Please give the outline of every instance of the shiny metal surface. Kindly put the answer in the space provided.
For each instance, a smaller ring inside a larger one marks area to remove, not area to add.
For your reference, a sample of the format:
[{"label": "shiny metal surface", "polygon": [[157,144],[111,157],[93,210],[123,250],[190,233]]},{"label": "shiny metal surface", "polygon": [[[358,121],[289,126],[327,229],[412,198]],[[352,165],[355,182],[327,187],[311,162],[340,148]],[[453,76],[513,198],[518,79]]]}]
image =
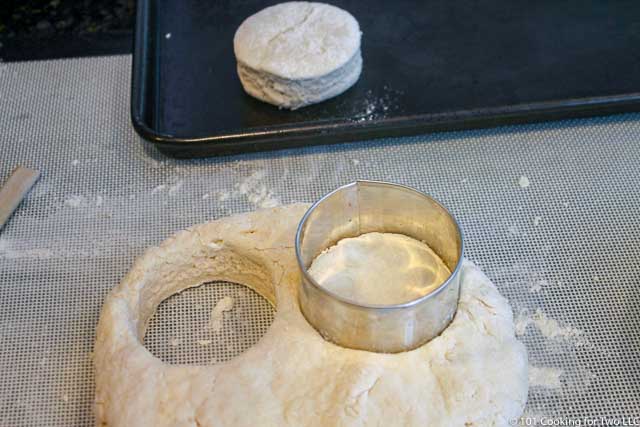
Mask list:
[{"label": "shiny metal surface", "polygon": [[[296,253],[302,276],[299,298],[302,312],[310,323],[328,340],[345,347],[370,351],[393,353],[413,349],[435,337],[449,324],[456,312],[459,293],[459,269],[463,255],[463,240],[462,233],[456,221],[447,210],[429,196],[406,186],[376,181],[356,181],[331,192],[313,205],[302,219],[296,237]],[[343,238],[354,237],[374,231],[403,234],[426,243],[439,255],[452,272],[448,279],[433,291],[417,299],[403,304],[387,305],[364,304],[338,295],[319,285],[306,271],[312,262],[323,250],[334,245]]]}]

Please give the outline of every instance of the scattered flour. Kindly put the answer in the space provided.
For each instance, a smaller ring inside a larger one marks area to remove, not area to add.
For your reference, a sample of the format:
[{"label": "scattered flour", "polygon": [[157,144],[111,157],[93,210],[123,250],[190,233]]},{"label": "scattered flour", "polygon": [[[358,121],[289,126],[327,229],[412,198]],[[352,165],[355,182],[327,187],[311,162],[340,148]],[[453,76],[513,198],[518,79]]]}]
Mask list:
[{"label": "scattered flour", "polygon": [[166,39],[170,39],[172,35],[171,33],[166,33],[165,36]]},{"label": "scattered flour", "polygon": [[579,370],[579,377],[582,381],[583,387],[590,387],[594,381],[598,378],[596,374],[587,369],[583,368]]},{"label": "scattered flour", "polygon": [[517,317],[515,321],[515,332],[517,336],[521,336],[524,335],[528,327],[532,322],[531,318],[525,314],[525,311],[522,311]]},{"label": "scattered flour", "polygon": [[230,311],[233,307],[234,303],[234,299],[230,296],[226,296],[219,300],[216,304],[210,314],[208,325],[208,329],[214,332],[218,332],[223,328],[224,313]]},{"label": "scattered flour", "polygon": [[534,226],[538,226],[541,222],[542,221],[542,217],[540,216],[535,216],[533,220],[533,224]]},{"label": "scattered flour", "polygon": [[184,181],[180,180],[171,185],[162,184],[157,186],[151,190],[151,194],[155,194],[168,190],[167,192],[169,195],[173,195],[180,191],[183,186],[183,182]]},{"label": "scattered flour", "polygon": [[529,385],[532,387],[539,387],[553,389],[557,389],[563,387],[560,378],[565,372],[561,369],[550,367],[541,367],[529,366]]},{"label": "scattered flour", "polygon": [[529,292],[534,293],[540,292],[544,287],[548,286],[548,282],[545,280],[538,280],[530,287]]},{"label": "scattered flour", "polygon": [[202,339],[204,340],[198,340],[197,343],[202,346],[206,346],[210,345],[212,341],[210,340],[206,340]]},{"label": "scattered flour", "polygon": [[159,161],[152,158],[146,155],[136,155],[137,159],[148,165],[153,169],[159,169],[167,167],[170,167],[171,165],[169,161]]},{"label": "scattered flour", "polygon": [[55,252],[51,250],[43,248],[23,248],[24,243],[18,240],[8,239],[0,239],[0,259],[45,259],[60,255],[60,251]]},{"label": "scattered flour", "polygon": [[153,189],[152,189],[151,193],[154,194],[164,191],[167,187],[166,185],[162,184],[160,185],[159,185]]},{"label": "scattered flour", "polygon": [[360,164],[360,160],[356,159],[352,159],[351,161],[354,166],[358,166]]},{"label": "scattered flour", "polygon": [[524,176],[520,176],[518,183],[521,188],[526,188],[530,186],[530,181],[528,177]]},{"label": "scattered flour", "polygon": [[[64,200],[64,205],[73,208],[80,208],[92,206],[94,204],[91,199],[81,195],[71,195]],[[103,205],[104,199],[102,195],[97,195],[95,199],[95,206],[99,207]]]},{"label": "scattered flour", "polygon": [[80,207],[87,206],[87,200],[84,196],[76,195],[72,195],[65,199],[64,203],[67,207],[68,206],[76,208]]},{"label": "scattered flour", "polygon": [[183,181],[181,180],[177,182],[169,187],[168,192],[171,195],[173,195],[183,188]]},{"label": "scattered flour", "polygon": [[584,333],[581,330],[568,326],[561,327],[557,321],[547,317],[542,313],[540,309],[537,309],[533,317],[533,321],[536,326],[543,335],[548,338],[563,338],[567,339],[576,337]]},{"label": "scattered flour", "polygon": [[516,320],[515,329],[516,335],[520,336],[525,334],[529,325],[533,325],[544,337],[551,339],[562,340],[571,342],[577,345],[582,345],[587,343],[586,339],[582,330],[569,326],[560,326],[557,321],[546,316],[540,309],[536,309],[535,313],[529,315],[527,310],[521,311]]},{"label": "scattered flour", "polygon": [[246,197],[249,202],[256,207],[261,208],[268,208],[280,205],[280,201],[274,196],[272,192],[268,190],[263,180],[265,176],[265,171],[257,171],[248,177],[242,180],[236,187],[239,194]]},{"label": "scattered flour", "polygon": [[[200,195],[202,201],[215,197],[219,202],[223,202],[232,198],[246,198],[252,204],[254,208],[269,208],[281,205],[281,202],[267,186],[265,181],[266,175],[265,170],[259,170],[254,172],[250,175],[242,178],[235,184],[231,190],[221,190],[208,192]],[[161,184],[151,189],[151,194],[156,194],[163,193],[173,197],[188,192],[185,188],[185,179],[181,179],[171,183]]]},{"label": "scattered flour", "polygon": [[385,117],[390,112],[398,109],[398,103],[399,97],[404,92],[402,91],[392,89],[385,85],[382,92],[373,93],[375,92],[370,89],[366,92],[365,97],[361,102],[360,111],[356,116],[355,121],[367,121]]},{"label": "scattered flour", "polygon": [[[88,258],[97,256],[101,252],[96,248],[92,248],[84,250],[72,249],[68,247],[52,246],[53,249],[43,248],[25,247],[32,241],[19,241],[9,242],[9,245],[2,244],[0,239],[0,259],[37,259]],[[35,243],[40,244],[41,240]]]},{"label": "scattered flour", "polygon": [[183,341],[182,338],[179,338],[175,337],[177,338],[173,338],[170,340],[170,344],[172,347],[176,347],[182,344]]},{"label": "scattered flour", "polygon": [[75,159],[71,162],[72,167],[73,166],[77,166],[79,164],[79,160]]}]

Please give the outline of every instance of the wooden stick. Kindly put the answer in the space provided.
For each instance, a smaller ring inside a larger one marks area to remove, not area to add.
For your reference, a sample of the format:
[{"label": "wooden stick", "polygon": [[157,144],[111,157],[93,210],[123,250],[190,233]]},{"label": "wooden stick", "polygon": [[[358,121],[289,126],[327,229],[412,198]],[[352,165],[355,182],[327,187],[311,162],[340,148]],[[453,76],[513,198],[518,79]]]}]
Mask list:
[{"label": "wooden stick", "polygon": [[0,190],[0,231],[15,210],[38,179],[40,175],[38,171],[18,166],[13,172],[5,184]]}]

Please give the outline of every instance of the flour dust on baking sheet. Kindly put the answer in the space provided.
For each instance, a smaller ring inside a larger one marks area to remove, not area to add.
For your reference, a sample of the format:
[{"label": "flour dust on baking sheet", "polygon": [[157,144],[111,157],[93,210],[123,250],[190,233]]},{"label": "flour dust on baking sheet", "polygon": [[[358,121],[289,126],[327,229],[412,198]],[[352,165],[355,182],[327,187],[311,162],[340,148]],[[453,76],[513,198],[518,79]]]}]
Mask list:
[{"label": "flour dust on baking sheet", "polygon": [[239,355],[258,342],[272,323],[275,311],[271,304],[261,295],[244,285],[220,281],[207,283],[171,296],[162,302],[151,319],[144,340],[144,345],[151,353],[166,363],[200,365],[215,364],[230,360]]}]

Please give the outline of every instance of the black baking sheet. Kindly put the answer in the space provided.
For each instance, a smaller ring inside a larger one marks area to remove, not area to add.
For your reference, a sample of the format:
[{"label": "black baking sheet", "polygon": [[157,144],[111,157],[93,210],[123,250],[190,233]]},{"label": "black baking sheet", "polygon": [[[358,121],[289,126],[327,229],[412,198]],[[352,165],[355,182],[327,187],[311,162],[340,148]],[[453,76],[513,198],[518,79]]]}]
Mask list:
[{"label": "black baking sheet", "polygon": [[363,74],[356,85],[340,97],[294,111],[281,110],[245,95],[237,77],[233,49],[233,35],[243,19],[276,1],[138,0],[132,87],[132,120],[136,130],[166,153],[180,158],[328,143],[439,130],[493,126],[501,124],[640,110],[640,1],[549,0],[465,1],[456,0],[430,1],[331,1],[357,17],[362,29]]}]

